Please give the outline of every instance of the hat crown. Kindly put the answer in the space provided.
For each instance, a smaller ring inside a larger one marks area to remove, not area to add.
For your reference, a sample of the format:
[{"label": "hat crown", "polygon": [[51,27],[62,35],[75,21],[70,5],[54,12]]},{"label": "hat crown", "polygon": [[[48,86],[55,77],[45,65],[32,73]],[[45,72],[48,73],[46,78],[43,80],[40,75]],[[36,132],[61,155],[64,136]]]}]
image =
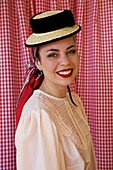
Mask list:
[{"label": "hat crown", "polygon": [[30,22],[32,29],[33,33],[46,33],[52,31],[58,30],[62,28],[67,27],[73,26],[75,25],[74,18],[71,11],[69,10],[58,10],[54,11],[48,11],[41,13],[38,14],[31,18]]},{"label": "hat crown", "polygon": [[50,10],[52,11],[47,11],[39,13],[33,16],[30,20],[30,22],[32,30],[33,33],[27,38],[25,45],[29,47],[32,46],[42,45],[45,44],[59,40],[73,35],[80,31],[80,26],[77,24],[75,24],[74,16],[73,15],[71,11],[72,10]]},{"label": "hat crown", "polygon": [[47,17],[54,15],[55,15],[64,11],[65,10],[57,10],[55,11],[50,11],[42,12],[34,16],[33,19],[39,19]]}]

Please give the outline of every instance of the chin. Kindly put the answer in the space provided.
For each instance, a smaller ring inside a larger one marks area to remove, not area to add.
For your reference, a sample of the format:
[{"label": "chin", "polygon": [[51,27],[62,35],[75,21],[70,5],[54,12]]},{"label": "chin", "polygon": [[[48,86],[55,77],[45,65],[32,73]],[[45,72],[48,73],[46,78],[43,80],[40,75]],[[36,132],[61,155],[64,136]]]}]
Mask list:
[{"label": "chin", "polygon": [[67,87],[67,86],[71,85],[71,84],[74,80],[70,81],[69,81],[65,83],[61,83],[61,86]]}]

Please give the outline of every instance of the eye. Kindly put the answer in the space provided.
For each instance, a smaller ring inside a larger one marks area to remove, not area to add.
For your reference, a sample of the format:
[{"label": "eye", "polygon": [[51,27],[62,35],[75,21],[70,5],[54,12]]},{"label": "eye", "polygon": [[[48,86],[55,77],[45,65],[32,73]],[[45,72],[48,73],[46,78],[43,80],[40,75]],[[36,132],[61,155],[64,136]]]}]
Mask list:
[{"label": "eye", "polygon": [[58,56],[58,54],[54,53],[50,53],[52,54],[48,54],[49,59],[50,58],[54,58]]},{"label": "eye", "polygon": [[75,54],[76,52],[76,50],[74,49],[72,49],[68,51],[67,54]]}]

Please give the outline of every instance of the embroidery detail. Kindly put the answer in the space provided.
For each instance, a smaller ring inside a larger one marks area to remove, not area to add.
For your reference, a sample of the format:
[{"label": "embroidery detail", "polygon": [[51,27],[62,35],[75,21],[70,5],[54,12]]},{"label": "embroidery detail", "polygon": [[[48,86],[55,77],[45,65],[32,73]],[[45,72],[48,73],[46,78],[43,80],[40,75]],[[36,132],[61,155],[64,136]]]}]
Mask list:
[{"label": "embroidery detail", "polygon": [[[53,98],[51,98],[42,94],[40,94],[40,104],[44,110],[48,113],[51,119],[55,124],[58,129],[60,129],[60,130],[63,135],[67,137],[71,137],[77,147],[82,150],[87,150],[90,142],[91,141],[90,136],[90,130],[88,124],[86,120],[84,120],[84,117],[79,107],[73,105],[70,100],[69,96],[65,97],[67,98],[63,100],[57,100]],[[78,104],[80,105],[79,102]],[[44,104],[43,102],[44,100]]]}]

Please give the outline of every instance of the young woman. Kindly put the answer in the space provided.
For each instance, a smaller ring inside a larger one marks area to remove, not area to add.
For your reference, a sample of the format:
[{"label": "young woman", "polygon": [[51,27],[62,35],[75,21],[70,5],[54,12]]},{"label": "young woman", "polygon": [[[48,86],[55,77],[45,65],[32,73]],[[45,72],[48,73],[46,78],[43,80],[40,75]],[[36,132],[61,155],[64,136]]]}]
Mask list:
[{"label": "young woman", "polygon": [[[49,11],[37,14],[31,18],[31,25],[33,32],[33,34],[29,36],[26,42],[26,46],[35,48],[35,68],[31,74],[30,72],[30,79],[24,87],[20,101],[17,110],[17,118],[19,122],[17,128],[15,138],[16,147],[17,151],[17,170],[97,170],[94,151],[91,138],[90,131],[81,100],[77,94],[71,94],[69,86],[75,78],[78,72],[79,64],[79,55],[76,48],[76,42],[74,36],[80,29],[79,25],[75,24],[73,16],[71,10],[56,10],[54,11]],[[30,82],[33,85],[29,86]]]}]

